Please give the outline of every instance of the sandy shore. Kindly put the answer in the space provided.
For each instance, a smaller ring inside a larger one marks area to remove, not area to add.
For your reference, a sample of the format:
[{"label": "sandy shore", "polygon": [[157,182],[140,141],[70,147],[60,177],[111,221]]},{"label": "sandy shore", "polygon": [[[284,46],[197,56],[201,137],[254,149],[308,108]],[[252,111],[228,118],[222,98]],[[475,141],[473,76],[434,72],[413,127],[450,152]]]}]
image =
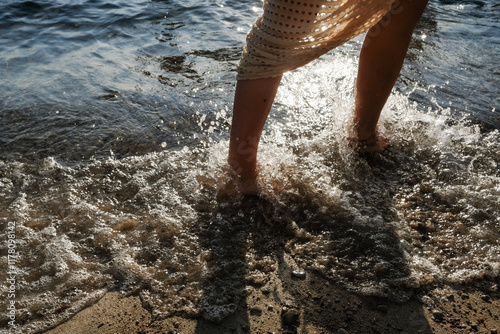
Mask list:
[{"label": "sandy shore", "polygon": [[[270,203],[250,200],[237,208],[249,213],[245,218],[235,214],[233,205],[218,206],[216,210],[199,208],[200,218],[195,227],[199,243],[211,253],[200,254],[205,262],[204,275],[190,281],[196,287],[191,289],[182,284],[170,291],[178,296],[192,294],[190,299],[176,299],[167,294],[161,298],[161,291],[155,291],[158,297],[172,302],[160,309],[148,300],[150,292],[145,284],[144,292],[135,290],[136,295],[126,295],[120,290],[107,293],[100,301],[78,313],[68,321],[46,332],[50,334],[125,333],[183,333],[187,334],[220,333],[254,334],[285,333],[383,334],[400,333],[412,334],[423,333],[483,333],[494,334],[500,332],[500,295],[498,278],[486,276],[459,286],[448,286],[438,281],[410,286],[406,281],[409,271],[400,248],[400,240],[389,230],[374,226],[352,228],[351,223],[337,219],[333,225],[330,215],[318,213],[306,230],[294,221],[279,218],[281,214]],[[321,256],[338,261],[332,265],[343,272],[335,276],[331,270],[320,270],[308,264],[308,258],[299,252],[305,243],[312,257]],[[382,259],[390,265],[390,269],[379,268],[374,258]],[[365,269],[350,265],[349,261],[369,262]],[[366,241],[376,235],[383,247]],[[168,318],[157,318],[159,312],[173,315]],[[326,243],[319,238],[328,231]],[[228,219],[211,219],[220,215]],[[167,291],[171,286],[162,286]]]},{"label": "sandy shore", "polygon": [[100,301],[75,315],[72,319],[47,332],[48,334],[109,333],[309,333],[410,333],[487,333],[494,334],[500,332],[500,295],[497,291],[488,293],[468,288],[452,288],[448,286],[433,289],[415,296],[407,302],[400,304],[377,298],[365,297],[350,293],[316,274],[307,272],[303,275],[290,275],[288,280],[280,280],[273,272],[266,286],[258,287],[247,286],[247,297],[242,299],[235,311],[217,323],[205,320],[203,316],[193,319],[182,315],[160,320],[153,319],[150,312],[143,307],[139,296],[125,296],[118,292],[109,292]]}]

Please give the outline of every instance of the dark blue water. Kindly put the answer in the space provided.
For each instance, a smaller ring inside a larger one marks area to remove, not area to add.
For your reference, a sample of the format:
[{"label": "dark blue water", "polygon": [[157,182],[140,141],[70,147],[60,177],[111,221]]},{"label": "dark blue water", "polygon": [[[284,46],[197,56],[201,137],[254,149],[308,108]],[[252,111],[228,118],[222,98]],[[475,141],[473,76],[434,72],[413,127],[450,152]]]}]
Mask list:
[{"label": "dark blue water", "polygon": [[[251,8],[256,2],[242,2],[237,6],[213,2],[185,2],[181,4],[161,1],[87,2],[26,2],[12,1],[2,5],[1,27],[2,97],[2,155],[21,154],[25,156],[58,156],[78,160],[113,149],[124,153],[156,150],[162,141],[175,146],[178,140],[173,140],[171,136],[182,137],[194,129],[195,121],[194,112],[209,113],[211,100],[228,103],[235,65],[239,55],[242,41],[254,15]],[[178,120],[179,131],[174,131],[161,119]]]},{"label": "dark blue water", "polygon": [[[252,261],[254,268],[274,267],[285,251],[301,268],[316,271],[351,290],[402,301],[421,289],[438,284],[478,284],[491,290],[500,276],[500,74],[498,69],[500,37],[500,1],[431,1],[417,29],[401,76],[381,118],[380,129],[391,141],[391,150],[368,158],[355,155],[345,142],[352,106],[354,81],[361,36],[303,68],[285,76],[263,136],[260,159],[260,184],[265,201],[248,208],[239,197],[224,200],[217,196],[228,178],[225,160],[235,79],[235,69],[248,30],[261,9],[261,1],[101,1],[3,1],[0,5],[0,243],[2,265],[7,266],[9,227],[14,223],[17,255],[16,319],[20,332],[36,332],[60,323],[112,289],[138,294],[158,318],[179,314],[199,317],[217,296],[211,296],[203,281],[218,274],[206,253],[222,251],[210,241],[214,238],[232,245],[222,231],[238,226],[248,226],[257,236],[256,221],[298,227],[312,236],[306,240],[276,235],[277,248],[268,247],[266,255],[254,250],[238,260],[243,269]],[[266,277],[268,271],[255,269],[251,277]],[[1,327],[7,328],[6,312],[0,311]],[[372,269],[384,267],[390,274],[380,276]],[[8,290],[7,284],[0,283],[1,301]],[[6,273],[1,272],[0,282],[6,282]]]},{"label": "dark blue water", "polygon": [[499,87],[500,79],[498,67],[494,65],[499,59],[498,53],[500,33],[497,16],[500,12],[500,3],[496,1],[431,1],[421,26],[420,32],[422,39],[414,44],[416,50],[409,54],[418,57],[415,62],[409,61],[407,70],[411,68],[411,77],[418,80],[422,86],[428,88],[418,95],[425,95],[436,101],[442,107],[448,107],[453,111],[465,111],[470,118],[484,123],[488,129],[496,128],[500,126],[498,112],[500,100]]}]

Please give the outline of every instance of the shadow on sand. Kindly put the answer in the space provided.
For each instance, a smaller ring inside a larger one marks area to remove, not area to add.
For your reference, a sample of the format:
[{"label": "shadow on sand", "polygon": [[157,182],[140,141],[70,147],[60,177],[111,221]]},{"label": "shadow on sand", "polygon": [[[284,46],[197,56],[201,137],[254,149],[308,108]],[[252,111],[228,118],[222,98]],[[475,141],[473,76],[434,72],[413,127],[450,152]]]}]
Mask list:
[{"label": "shadow on sand", "polygon": [[204,284],[204,293],[200,306],[202,317],[197,323],[196,333],[346,333],[432,333],[421,306],[414,296],[409,269],[399,240],[389,222],[395,220],[391,188],[398,184],[383,176],[394,167],[390,162],[387,166],[376,158],[368,157],[368,165],[376,165],[370,181],[381,191],[361,190],[363,198],[375,206],[383,221],[372,224],[355,223],[351,212],[336,205],[321,203],[320,199],[303,195],[291,196],[285,204],[259,197],[229,198],[221,199],[214,204],[199,208],[198,234],[202,247],[210,252],[207,256],[208,270]]}]

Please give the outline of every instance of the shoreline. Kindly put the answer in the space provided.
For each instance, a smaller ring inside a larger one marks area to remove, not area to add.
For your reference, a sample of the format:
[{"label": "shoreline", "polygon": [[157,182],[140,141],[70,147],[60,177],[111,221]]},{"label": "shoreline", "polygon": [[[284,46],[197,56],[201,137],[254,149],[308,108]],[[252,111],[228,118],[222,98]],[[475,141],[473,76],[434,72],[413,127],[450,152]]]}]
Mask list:
[{"label": "shoreline", "polygon": [[116,291],[107,293],[95,304],[79,312],[69,320],[46,332],[46,334],[81,333],[142,333],[146,334],[159,333],[207,334],[212,333],[308,333],[312,334],[329,333],[347,334],[360,333],[434,333],[439,334],[462,333],[479,333],[498,334],[500,330],[500,293],[496,291],[488,293],[468,287],[453,288],[449,286],[433,289],[424,294],[412,297],[409,301],[402,303],[392,302],[386,299],[362,296],[349,292],[320,276],[307,272],[307,277],[300,279],[280,280],[275,273],[271,273],[271,280],[263,287],[246,286],[247,295],[240,302],[234,311],[219,321],[209,321],[202,316],[195,318],[178,315],[163,319],[154,320],[149,311],[143,307],[139,295],[126,296]]}]

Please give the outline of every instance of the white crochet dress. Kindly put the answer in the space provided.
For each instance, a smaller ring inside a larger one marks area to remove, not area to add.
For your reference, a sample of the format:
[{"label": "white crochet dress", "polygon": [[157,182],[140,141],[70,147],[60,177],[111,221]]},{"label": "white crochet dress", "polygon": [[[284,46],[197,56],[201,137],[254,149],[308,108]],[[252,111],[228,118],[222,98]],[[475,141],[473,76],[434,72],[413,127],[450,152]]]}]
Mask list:
[{"label": "white crochet dress", "polygon": [[369,29],[373,26],[389,11],[394,0],[264,0],[263,14],[257,19],[247,37],[247,43],[244,49],[238,68],[237,80],[265,78],[274,77],[302,66]]}]

